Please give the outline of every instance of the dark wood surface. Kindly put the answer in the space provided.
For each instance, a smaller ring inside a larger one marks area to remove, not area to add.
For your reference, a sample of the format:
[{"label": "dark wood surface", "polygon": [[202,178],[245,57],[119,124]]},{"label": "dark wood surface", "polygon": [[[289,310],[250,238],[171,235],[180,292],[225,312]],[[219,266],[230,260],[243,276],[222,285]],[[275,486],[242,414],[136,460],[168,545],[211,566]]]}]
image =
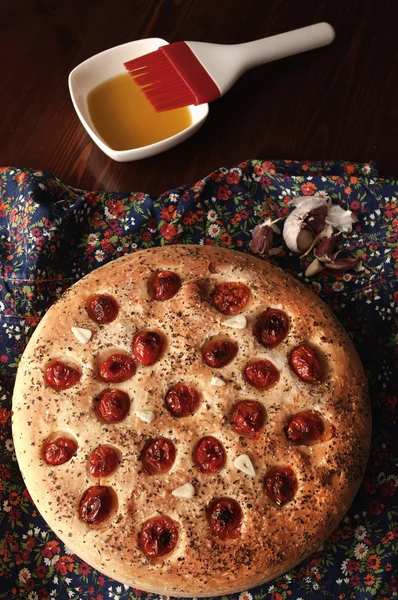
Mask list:
[{"label": "dark wood surface", "polygon": [[[199,179],[219,166],[231,166],[249,158],[335,159],[340,158],[355,161],[375,160],[381,174],[398,176],[398,0],[51,0],[0,0],[1,42],[2,67],[0,71],[0,165],[41,168],[53,172],[65,182],[84,189],[139,190],[157,194],[171,187]],[[122,164],[111,161],[92,143],[75,114],[68,91],[67,78],[73,67],[90,56],[113,45],[140,38],[158,36],[170,41],[195,40],[223,43],[243,42],[324,20],[336,28],[336,41],[330,47],[261,67],[246,74],[225,97],[212,104],[209,118],[201,130],[185,143],[165,153],[143,161]]]}]

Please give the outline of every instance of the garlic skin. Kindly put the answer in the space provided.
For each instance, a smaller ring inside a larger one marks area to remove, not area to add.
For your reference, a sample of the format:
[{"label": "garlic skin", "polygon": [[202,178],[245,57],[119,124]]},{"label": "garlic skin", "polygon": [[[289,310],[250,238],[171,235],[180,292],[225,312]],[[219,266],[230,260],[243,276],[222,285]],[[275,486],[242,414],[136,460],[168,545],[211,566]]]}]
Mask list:
[{"label": "garlic skin", "polygon": [[329,206],[328,199],[320,196],[310,196],[312,197],[298,198],[294,199],[291,204],[297,206],[286,219],[283,230],[283,238],[288,248],[293,252],[300,254],[308,250],[316,238],[331,235],[333,228],[329,225],[325,226],[325,221]]},{"label": "garlic skin", "polygon": [[339,232],[343,232],[350,233],[352,230],[352,225],[358,221],[358,217],[349,210],[344,210],[341,206],[337,205],[332,205],[329,209],[325,220],[327,224],[331,225],[335,230],[336,228]]},{"label": "garlic skin", "polygon": [[245,316],[240,314],[241,315],[236,315],[223,321],[223,325],[225,325],[232,328],[241,330],[246,328],[247,324],[247,320]]},{"label": "garlic skin", "polygon": [[252,477],[255,477],[256,473],[251,460],[248,455],[244,454],[243,454],[239,456],[238,456],[234,462],[234,464],[235,468]]},{"label": "garlic skin", "polygon": [[279,219],[272,221],[269,219],[256,226],[252,232],[252,239],[249,246],[250,250],[255,254],[262,256],[268,256],[273,247],[273,232],[280,234],[280,230],[275,224]]},{"label": "garlic skin", "polygon": [[76,338],[81,344],[85,344],[89,342],[92,336],[92,331],[88,329],[77,327],[72,327],[71,330],[73,334]]},{"label": "garlic skin", "polygon": [[195,490],[194,486],[190,483],[187,483],[183,485],[178,487],[171,492],[171,494],[175,497],[183,499],[190,499],[194,497],[195,495]]}]

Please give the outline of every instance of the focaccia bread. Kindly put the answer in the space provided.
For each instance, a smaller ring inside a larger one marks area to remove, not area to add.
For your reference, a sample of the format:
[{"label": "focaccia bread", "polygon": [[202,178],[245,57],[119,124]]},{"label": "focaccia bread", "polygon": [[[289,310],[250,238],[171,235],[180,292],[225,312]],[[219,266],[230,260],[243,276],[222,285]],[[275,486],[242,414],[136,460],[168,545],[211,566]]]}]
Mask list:
[{"label": "focaccia bread", "polygon": [[102,266],[77,283],[48,311],[34,333],[21,359],[13,399],[13,434],[19,464],[29,492],[45,520],[74,553],[104,573],[128,585],[159,594],[178,596],[214,596],[240,591],[262,583],[288,570],[315,550],[344,516],[360,484],[368,455],[371,431],[371,415],[364,372],[351,340],[324,303],[292,277],[267,262],[230,250],[197,246],[171,246],[138,252]]}]

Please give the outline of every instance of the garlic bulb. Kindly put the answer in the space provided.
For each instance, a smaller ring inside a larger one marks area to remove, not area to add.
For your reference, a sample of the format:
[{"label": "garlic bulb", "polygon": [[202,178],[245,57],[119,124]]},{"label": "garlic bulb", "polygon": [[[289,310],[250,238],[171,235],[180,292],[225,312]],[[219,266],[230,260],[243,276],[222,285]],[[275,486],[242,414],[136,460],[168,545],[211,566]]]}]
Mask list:
[{"label": "garlic bulb", "polygon": [[303,253],[309,249],[315,240],[332,234],[332,227],[329,225],[325,225],[325,222],[329,207],[328,199],[318,196],[310,196],[312,197],[298,198],[291,203],[297,206],[287,218],[284,225],[283,234],[284,241],[290,250],[296,253]]}]

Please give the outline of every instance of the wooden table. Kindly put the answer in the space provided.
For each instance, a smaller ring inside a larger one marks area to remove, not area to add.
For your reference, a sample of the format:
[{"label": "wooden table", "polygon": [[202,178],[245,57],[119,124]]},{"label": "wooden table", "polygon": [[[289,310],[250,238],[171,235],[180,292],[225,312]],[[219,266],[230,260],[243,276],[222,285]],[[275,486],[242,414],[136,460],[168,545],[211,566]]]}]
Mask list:
[{"label": "wooden table", "polygon": [[[398,1],[391,0],[68,0],[0,0],[2,30],[2,67],[0,73],[0,165],[41,168],[53,172],[65,182],[84,189],[139,190],[157,194],[173,186],[196,181],[217,167],[234,165],[248,158],[345,159],[356,161],[375,160],[381,174],[398,176],[398,33]],[[209,118],[200,132],[183,144],[161,155],[143,161],[123,164],[112,162],[93,144],[81,125],[72,106],[67,85],[68,74],[74,66],[99,51],[130,40],[155,36],[171,41],[190,39],[224,43],[244,42],[324,20],[336,28],[337,38],[332,46],[259,68],[245,75],[226,96],[212,105]]]}]

